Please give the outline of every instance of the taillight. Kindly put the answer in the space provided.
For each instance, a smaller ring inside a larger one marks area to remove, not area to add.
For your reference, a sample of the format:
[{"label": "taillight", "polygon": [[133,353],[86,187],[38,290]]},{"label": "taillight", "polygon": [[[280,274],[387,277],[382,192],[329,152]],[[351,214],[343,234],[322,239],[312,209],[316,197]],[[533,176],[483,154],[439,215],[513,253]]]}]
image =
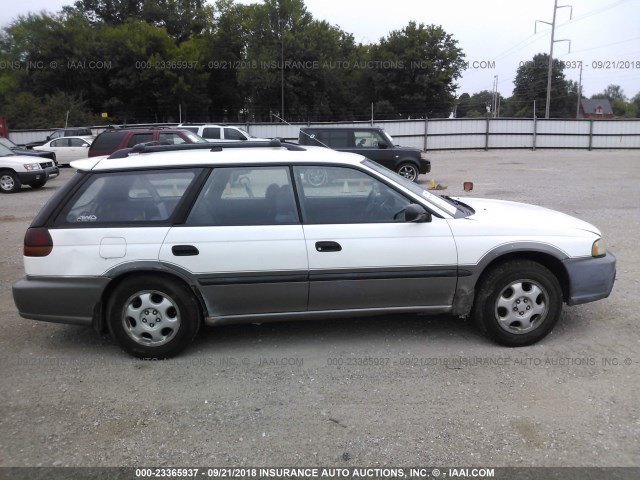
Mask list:
[{"label": "taillight", "polygon": [[53,241],[47,228],[29,228],[25,234],[24,243],[24,248],[23,250],[24,256],[33,257],[43,257],[49,255],[53,248]]}]

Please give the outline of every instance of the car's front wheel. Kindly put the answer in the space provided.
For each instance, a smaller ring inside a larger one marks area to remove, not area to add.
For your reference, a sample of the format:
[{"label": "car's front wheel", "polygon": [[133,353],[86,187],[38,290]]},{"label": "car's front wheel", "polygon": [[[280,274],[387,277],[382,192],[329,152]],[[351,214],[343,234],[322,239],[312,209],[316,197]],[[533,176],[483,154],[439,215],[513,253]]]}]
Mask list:
[{"label": "car's front wheel", "polygon": [[2,171],[0,174],[0,192],[5,193],[14,193],[20,190],[21,186],[21,182],[17,175],[12,171]]},{"label": "car's front wheel", "polygon": [[167,277],[144,275],[140,275],[125,280],[116,287],[110,296],[107,309],[107,321],[111,334],[124,350],[133,355],[142,358],[168,358],[176,355],[192,342],[199,329],[202,319],[198,302],[192,291],[182,283]]},{"label": "car's front wheel", "polygon": [[493,268],[484,275],[477,291],[473,314],[477,323],[498,343],[511,347],[525,346],[536,342],[543,338],[553,329],[561,314],[563,300],[561,286],[554,274],[541,264],[528,260],[509,261]]},{"label": "car's front wheel", "polygon": [[415,181],[419,174],[418,168],[414,164],[406,162],[400,165],[397,170],[397,173],[411,181]]}]

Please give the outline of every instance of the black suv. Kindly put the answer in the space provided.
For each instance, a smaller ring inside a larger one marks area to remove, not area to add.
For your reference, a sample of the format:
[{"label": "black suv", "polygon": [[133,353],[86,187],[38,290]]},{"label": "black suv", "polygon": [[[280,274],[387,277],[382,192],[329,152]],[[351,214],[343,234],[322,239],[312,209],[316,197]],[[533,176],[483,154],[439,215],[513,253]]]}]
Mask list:
[{"label": "black suv", "polygon": [[341,151],[360,154],[394,171],[412,181],[417,181],[418,175],[430,172],[431,168],[430,162],[426,157],[426,152],[413,148],[394,145],[392,138],[384,129],[375,127],[302,127],[299,134],[299,145],[313,145],[327,147]]},{"label": "black suv", "polygon": [[109,155],[118,150],[126,148],[131,148],[135,145],[143,143],[156,142],[165,144],[200,143],[207,143],[205,139],[194,133],[185,129],[159,128],[134,128],[130,129],[116,128],[109,128],[97,136],[89,148],[88,157],[92,157],[104,155]]}]

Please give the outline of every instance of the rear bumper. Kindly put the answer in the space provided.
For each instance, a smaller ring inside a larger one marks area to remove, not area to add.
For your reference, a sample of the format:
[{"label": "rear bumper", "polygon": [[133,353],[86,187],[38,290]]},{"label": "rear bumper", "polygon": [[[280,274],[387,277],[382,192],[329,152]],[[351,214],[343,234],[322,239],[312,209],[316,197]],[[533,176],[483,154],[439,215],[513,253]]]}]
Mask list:
[{"label": "rear bumper", "polygon": [[27,277],[13,284],[13,297],[20,315],[24,318],[50,322],[91,326],[96,308],[100,301],[104,290],[111,279],[103,277],[76,277],[72,278],[54,277]]},{"label": "rear bumper", "polygon": [[563,262],[568,273],[570,288],[569,297],[567,300],[567,305],[576,305],[596,301],[608,297],[613,289],[616,273],[616,258],[611,252],[607,252],[606,256],[582,259],[568,259]]},{"label": "rear bumper", "polygon": [[421,174],[429,173],[431,170],[431,162],[428,160],[424,159],[420,159],[419,164],[420,162],[420,166],[419,169]]}]

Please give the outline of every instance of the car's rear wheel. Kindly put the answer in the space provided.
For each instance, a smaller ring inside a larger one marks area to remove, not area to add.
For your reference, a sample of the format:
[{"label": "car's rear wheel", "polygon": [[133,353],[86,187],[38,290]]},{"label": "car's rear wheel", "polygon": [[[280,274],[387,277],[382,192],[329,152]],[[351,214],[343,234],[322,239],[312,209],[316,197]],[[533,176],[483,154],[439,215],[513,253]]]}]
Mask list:
[{"label": "car's rear wheel", "polygon": [[414,164],[406,162],[400,165],[397,169],[397,173],[411,181],[415,181],[419,174],[418,168]]},{"label": "car's rear wheel", "polygon": [[21,183],[19,177],[14,172],[10,171],[2,171],[0,174],[0,192],[5,193],[13,193],[19,191],[21,187]]},{"label": "car's rear wheel", "polygon": [[168,277],[159,277],[147,275],[140,275],[125,280],[116,287],[109,298],[107,312],[107,321],[111,334],[124,350],[133,355],[142,358],[168,358],[176,355],[192,342],[199,329],[202,319],[198,302],[192,291],[184,284]]},{"label": "car's rear wheel", "polygon": [[554,274],[541,264],[527,260],[509,261],[493,268],[484,275],[477,291],[473,314],[477,323],[498,343],[511,347],[525,346],[536,342],[543,338],[553,329],[561,314],[563,300],[561,286]]}]

